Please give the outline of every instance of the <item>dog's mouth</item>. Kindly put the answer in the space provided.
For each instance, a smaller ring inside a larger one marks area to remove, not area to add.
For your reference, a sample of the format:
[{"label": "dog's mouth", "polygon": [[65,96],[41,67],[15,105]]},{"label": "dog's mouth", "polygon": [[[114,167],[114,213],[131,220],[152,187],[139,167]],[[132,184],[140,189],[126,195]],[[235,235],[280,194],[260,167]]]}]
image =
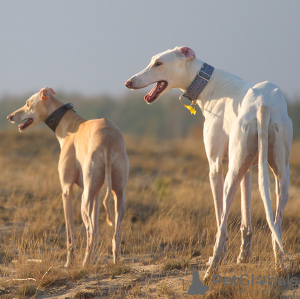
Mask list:
[{"label": "dog's mouth", "polygon": [[33,121],[33,119],[31,118],[29,118],[22,121],[26,121],[25,122],[19,125],[18,124],[18,129],[21,131],[28,127]]},{"label": "dog's mouth", "polygon": [[151,103],[155,101],[167,86],[169,84],[165,81],[158,81],[152,89],[148,94],[146,94],[144,98],[146,102],[150,104]]}]

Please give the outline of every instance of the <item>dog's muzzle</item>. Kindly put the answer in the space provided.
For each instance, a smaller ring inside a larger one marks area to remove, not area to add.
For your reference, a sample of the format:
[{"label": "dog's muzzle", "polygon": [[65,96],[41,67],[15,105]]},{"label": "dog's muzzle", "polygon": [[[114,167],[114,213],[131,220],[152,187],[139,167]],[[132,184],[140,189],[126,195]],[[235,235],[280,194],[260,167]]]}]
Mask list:
[{"label": "dog's muzzle", "polygon": [[131,88],[131,84],[132,84],[131,80],[127,80],[125,83],[125,85],[127,88]]}]

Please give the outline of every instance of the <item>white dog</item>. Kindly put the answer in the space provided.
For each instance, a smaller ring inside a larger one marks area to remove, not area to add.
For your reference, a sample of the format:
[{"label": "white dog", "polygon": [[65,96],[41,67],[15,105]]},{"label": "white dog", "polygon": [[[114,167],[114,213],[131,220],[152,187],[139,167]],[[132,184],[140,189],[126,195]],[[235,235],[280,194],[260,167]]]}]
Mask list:
[{"label": "white dog", "polygon": [[107,193],[104,201],[104,205],[107,212],[107,223],[112,226],[108,200],[113,192],[115,202],[115,231],[112,241],[113,261],[116,262],[120,254],[120,227],[125,211],[125,188],[128,178],[129,164],[123,137],[117,126],[106,119],[85,120],[73,111],[71,104],[64,104],[54,97],[55,92],[50,88],[45,88],[29,98],[25,106],[6,117],[13,123],[20,123],[19,128],[20,132],[40,122],[45,122],[55,133],[61,148],[58,167],[61,185],[66,226],[68,255],[65,267],[69,267],[73,262],[75,249],[72,198],[73,185],[76,184],[83,189],[81,211],[87,234],[87,245],[83,265],[86,265],[91,256],[95,254],[94,250],[97,240],[98,221],[100,204],[100,190],[106,178],[107,185]]},{"label": "white dog", "polygon": [[[152,103],[171,88],[178,88],[184,91],[183,95],[191,100],[196,100],[205,118],[204,129],[204,142],[210,168],[210,182],[214,200],[218,231],[213,256],[209,262],[209,268],[206,273],[206,278],[216,271],[226,248],[227,232],[227,220],[234,197],[239,185],[241,186],[241,203],[242,217],[241,221],[242,243],[238,262],[247,262],[252,255],[251,246],[252,234],[250,210],[251,198],[251,166],[258,163],[259,175],[259,188],[264,205],[268,223],[272,233],[276,267],[283,267],[281,233],[282,214],[288,199],[289,175],[289,157],[292,140],[292,123],[287,114],[287,105],[282,93],[277,86],[269,82],[265,82],[254,85],[222,70],[216,69],[197,59],[193,50],[186,47],[177,48],[164,52],[152,57],[150,64],[142,71],[126,81],[125,85],[131,89],[140,89],[156,82],[154,87],[145,97],[146,103]],[[275,175],[276,185],[276,214],[274,223],[270,198],[269,185],[268,164]],[[230,160],[227,174],[224,184],[222,162],[224,156]]]}]

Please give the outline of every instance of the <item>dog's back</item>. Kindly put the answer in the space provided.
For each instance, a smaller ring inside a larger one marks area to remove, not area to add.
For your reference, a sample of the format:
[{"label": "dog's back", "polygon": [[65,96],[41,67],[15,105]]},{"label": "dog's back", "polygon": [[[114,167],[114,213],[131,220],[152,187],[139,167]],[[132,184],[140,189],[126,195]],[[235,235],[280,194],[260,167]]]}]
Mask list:
[{"label": "dog's back", "polygon": [[76,152],[76,156],[79,158],[79,162],[83,162],[82,158],[83,158],[88,154],[94,152],[103,153],[106,149],[114,155],[126,155],[126,151],[125,142],[123,137],[118,127],[113,123],[106,119],[102,118],[103,119],[99,119],[89,120],[84,122],[79,126],[77,131],[72,138],[74,143]]}]

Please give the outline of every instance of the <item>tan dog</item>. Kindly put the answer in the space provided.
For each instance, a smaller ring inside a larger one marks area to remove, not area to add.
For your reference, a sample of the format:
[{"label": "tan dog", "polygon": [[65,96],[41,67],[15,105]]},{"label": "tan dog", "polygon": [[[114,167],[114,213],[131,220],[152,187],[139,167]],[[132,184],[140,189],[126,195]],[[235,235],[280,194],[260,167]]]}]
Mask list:
[{"label": "tan dog", "polygon": [[[75,249],[73,216],[72,197],[73,186],[76,184],[83,189],[81,211],[87,234],[87,245],[83,265],[86,265],[90,257],[94,255],[94,250],[97,239],[98,220],[100,204],[100,190],[106,177],[107,185],[107,193],[104,201],[104,205],[107,212],[107,223],[112,226],[108,201],[112,191],[115,202],[115,231],[112,241],[113,261],[116,262],[120,254],[120,227],[125,211],[125,188],[128,180],[129,162],[126,152],[125,144],[122,134],[116,125],[105,119],[85,120],[68,107],[63,111],[65,105],[55,98],[53,90],[46,87],[29,98],[25,106],[6,117],[13,123],[22,123],[19,127],[20,132],[40,122],[48,122],[49,126],[58,120],[56,128],[51,127],[55,132],[61,148],[58,167],[62,190],[62,194],[66,225],[68,254],[65,267],[69,267],[73,263]],[[58,111],[64,112],[57,116]]]}]

